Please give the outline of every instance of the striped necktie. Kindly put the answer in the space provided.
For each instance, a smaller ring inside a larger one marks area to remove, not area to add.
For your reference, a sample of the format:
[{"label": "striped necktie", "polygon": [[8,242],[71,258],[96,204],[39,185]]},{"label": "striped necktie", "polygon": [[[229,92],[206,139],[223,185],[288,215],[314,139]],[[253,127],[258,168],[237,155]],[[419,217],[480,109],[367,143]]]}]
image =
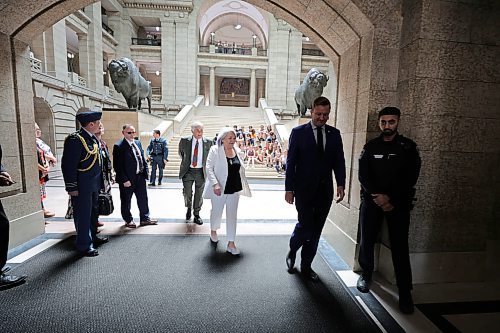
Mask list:
[{"label": "striped necktie", "polygon": [[194,151],[192,159],[192,166],[195,167],[197,166],[198,155],[198,151],[199,143],[198,139],[196,139],[196,143],[194,149]]}]

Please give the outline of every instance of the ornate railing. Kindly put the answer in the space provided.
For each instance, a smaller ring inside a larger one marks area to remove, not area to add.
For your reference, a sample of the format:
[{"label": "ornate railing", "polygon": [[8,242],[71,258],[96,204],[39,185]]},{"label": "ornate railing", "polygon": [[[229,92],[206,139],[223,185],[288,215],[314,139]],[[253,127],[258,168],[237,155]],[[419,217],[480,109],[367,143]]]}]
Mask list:
[{"label": "ornate railing", "polygon": [[302,51],[302,55],[315,56],[325,56],[325,55],[322,50],[316,49],[304,49],[303,47]]},{"label": "ornate railing", "polygon": [[161,46],[161,39],[143,38],[132,38],[132,45],[136,45],[155,46]]},{"label": "ornate railing", "polygon": [[42,73],[42,64],[41,60],[34,58],[30,58],[31,68],[31,70]]},{"label": "ornate railing", "polygon": [[114,36],[114,31],[108,26],[104,23],[102,21],[102,28],[112,36]]},{"label": "ornate railing", "polygon": [[86,79],[80,76],[76,73],[72,72],[68,72],[68,78],[70,83],[76,84],[80,86],[86,87]]}]

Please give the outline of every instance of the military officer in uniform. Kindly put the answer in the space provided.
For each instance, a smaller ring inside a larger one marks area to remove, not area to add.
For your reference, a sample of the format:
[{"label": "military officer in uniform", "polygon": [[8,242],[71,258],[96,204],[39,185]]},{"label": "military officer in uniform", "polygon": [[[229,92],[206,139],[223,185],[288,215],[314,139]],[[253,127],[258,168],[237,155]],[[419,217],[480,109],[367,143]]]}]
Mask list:
[{"label": "military officer in uniform", "polygon": [[412,280],[409,253],[408,238],[410,219],[410,212],[415,191],[414,187],[419,176],[421,161],[415,142],[399,134],[397,130],[400,119],[400,110],[395,107],[385,107],[378,114],[378,124],[382,134],[376,138],[366,143],[359,159],[359,180],[361,184],[360,225],[361,236],[359,256],[359,263],[363,271],[357,282],[358,290],[365,293],[369,291],[374,265],[374,248],[384,217],[387,222],[392,257],[399,294],[399,307],[402,312],[408,314],[413,313],[414,307],[411,294],[412,286]]},{"label": "military officer in uniform", "polygon": [[155,186],[156,175],[156,171],[157,167],[159,171],[158,180],[158,185],[161,185],[163,176],[163,172],[165,165],[168,160],[168,150],[167,143],[165,138],[160,137],[160,131],[155,129],[153,132],[153,137],[150,142],[147,148],[148,161],[150,161],[152,167],[149,186]]},{"label": "military officer in uniform", "polygon": [[93,227],[96,225],[98,217],[98,196],[102,180],[102,166],[101,155],[98,141],[94,134],[98,132],[100,127],[102,112],[84,109],[84,111],[77,113],[76,118],[80,122],[81,126],[80,130],[69,135],[65,140],[61,167],[66,189],[71,198],[73,208],[74,220],[76,231],[76,248],[79,253],[85,256],[91,257],[98,256],[98,251],[93,247],[108,242],[108,238],[97,238]]}]

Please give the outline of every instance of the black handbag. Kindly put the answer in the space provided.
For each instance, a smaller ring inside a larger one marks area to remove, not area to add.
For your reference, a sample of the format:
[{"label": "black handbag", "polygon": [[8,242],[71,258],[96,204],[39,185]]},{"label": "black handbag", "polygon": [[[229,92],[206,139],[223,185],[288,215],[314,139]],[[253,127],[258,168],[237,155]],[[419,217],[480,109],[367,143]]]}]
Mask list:
[{"label": "black handbag", "polygon": [[99,205],[99,215],[109,215],[113,213],[114,209],[114,207],[111,193],[99,193],[98,201]]}]

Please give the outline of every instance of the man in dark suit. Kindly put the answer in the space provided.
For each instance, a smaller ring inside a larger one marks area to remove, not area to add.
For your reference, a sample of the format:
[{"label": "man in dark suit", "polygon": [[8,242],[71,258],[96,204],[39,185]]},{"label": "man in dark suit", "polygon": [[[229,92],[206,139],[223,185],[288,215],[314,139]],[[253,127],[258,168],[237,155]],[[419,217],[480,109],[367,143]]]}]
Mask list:
[{"label": "man in dark suit", "polygon": [[334,197],[332,171],[334,172],[337,186],[336,193],[336,202],[339,203],[343,199],[346,173],[342,141],[339,130],[326,124],[329,117],[331,105],[328,99],[324,97],[319,97],[314,101],[311,113],[311,122],[296,127],[292,130],[289,140],[285,186],[285,200],[290,204],[295,203],[298,214],[298,221],[290,240],[290,250],[286,258],[289,273],[293,273],[296,256],[296,252],[302,247],[301,258],[301,274],[308,279],[317,280],[319,276],[312,270],[311,265],[317,250],[319,240]]},{"label": "man in dark suit", "polygon": [[[27,276],[23,275],[22,276],[8,275],[7,273],[10,269],[10,267],[5,265],[7,261],[8,251],[9,237],[9,233],[10,223],[5,213],[2,203],[0,201],[0,290],[2,290],[17,286],[25,282]],[[1,163],[2,155],[2,150],[0,145],[0,186],[10,186],[15,183],[12,179]]]},{"label": "man in dark suit", "polygon": [[102,182],[102,164],[100,146],[95,135],[99,130],[101,121],[102,112],[88,109],[79,110],[76,116],[81,125],[80,130],[71,134],[65,139],[61,167],[66,189],[71,198],[74,220],[76,231],[76,248],[83,256],[93,257],[98,255],[98,251],[93,247],[108,242],[108,238],[104,237],[100,238],[96,236],[95,228],[98,218],[98,196]]},{"label": "man in dark suit", "polygon": [[122,128],[123,139],[119,140],[114,146],[113,151],[113,166],[116,173],[116,181],[119,185],[121,204],[121,215],[125,222],[125,226],[131,228],[137,228],[130,211],[132,195],[135,193],[140,214],[140,226],[153,225],[157,225],[157,220],[150,219],[146,183],[148,176],[148,168],[140,141],[134,139],[135,132],[135,127],[130,124],[125,124]]},{"label": "man in dark suit", "polygon": [[[186,217],[186,221],[189,222],[191,218],[192,208],[194,212],[194,218],[193,222],[199,225],[204,224],[199,215],[203,201],[202,195],[205,183],[205,166],[209,150],[212,145],[212,141],[203,137],[203,124],[200,122],[194,122],[191,126],[192,136],[181,138],[178,151],[181,158],[181,162],[179,176],[183,183],[183,192],[185,203],[185,207],[187,207]],[[195,186],[194,199],[193,201],[193,182]]]}]

